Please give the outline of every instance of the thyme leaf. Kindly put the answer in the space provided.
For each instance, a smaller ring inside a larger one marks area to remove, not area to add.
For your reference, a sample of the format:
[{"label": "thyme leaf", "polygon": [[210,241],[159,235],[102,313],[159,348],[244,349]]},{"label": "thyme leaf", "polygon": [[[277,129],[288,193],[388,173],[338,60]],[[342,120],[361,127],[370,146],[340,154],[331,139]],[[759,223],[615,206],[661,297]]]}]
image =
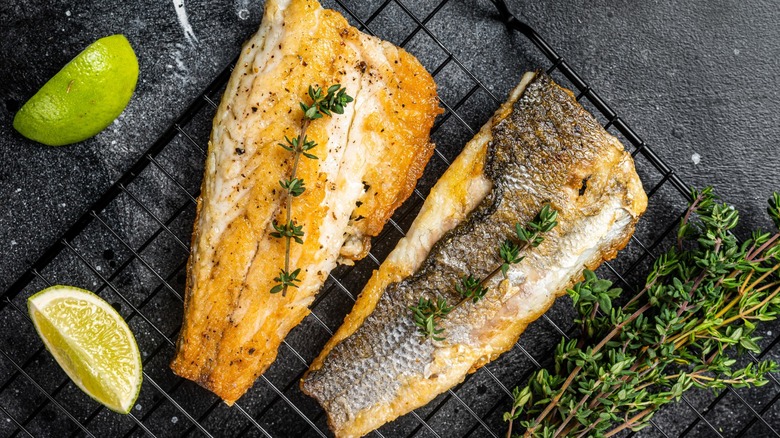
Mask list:
[{"label": "thyme leaf", "polygon": [[423,330],[425,330],[425,336],[439,342],[445,338],[437,336],[444,331],[437,326],[437,320],[447,316],[451,312],[452,308],[442,296],[435,299],[429,299],[420,297],[417,305],[410,307],[415,324]]},{"label": "thyme leaf", "polygon": [[461,278],[460,283],[455,286],[456,290],[461,297],[466,300],[471,300],[475,303],[484,297],[488,290],[479,280],[470,275]]}]

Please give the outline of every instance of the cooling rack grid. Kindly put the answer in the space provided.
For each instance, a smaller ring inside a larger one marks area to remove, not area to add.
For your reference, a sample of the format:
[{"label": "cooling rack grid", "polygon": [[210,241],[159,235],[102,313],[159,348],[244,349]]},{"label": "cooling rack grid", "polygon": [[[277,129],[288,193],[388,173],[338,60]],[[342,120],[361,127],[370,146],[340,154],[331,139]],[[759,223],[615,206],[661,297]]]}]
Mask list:
[{"label": "cooling rack grid", "polygon": [[[298,380],[351,307],[363,284],[409,227],[430,188],[460,150],[504,99],[489,87],[462,54],[458,56],[437,35],[435,22],[452,0],[414,2],[398,0],[364,2],[337,0],[325,5],[341,11],[356,27],[405,47],[418,56],[436,79],[445,113],[437,120],[432,134],[438,148],[416,190],[372,244],[370,256],[353,266],[335,269],[312,306],[312,314],[285,339],[275,363],[234,407],[228,408],[212,394],[172,374],[168,368],[181,319],[185,266],[211,119],[233,66],[227,66],[127,172],[31,266],[1,297],[0,308],[0,436],[267,436],[329,436],[323,410],[298,390]],[[36,336],[24,309],[27,296],[56,282],[90,288],[112,303],[124,315],[137,337],[143,356],[145,381],[136,407],[127,417],[114,414],[84,396],[59,369]],[[529,62],[541,62],[559,83],[575,91],[578,100],[604,123],[605,128],[621,139],[633,156],[651,202],[631,242],[615,261],[603,265],[599,272],[630,292],[667,241],[687,203],[689,188],[552,46],[526,24],[516,18],[502,0],[491,0],[495,13],[491,18],[503,22],[518,52],[529,53]],[[466,378],[465,382],[425,406],[373,433],[381,437],[499,437],[506,432],[501,416],[509,404],[511,387],[525,382],[530,373],[543,366],[560,337],[571,335],[573,312],[565,297],[527,330],[513,350]],[[729,388],[703,401],[684,397],[673,422],[657,418],[642,436],[780,436],[776,426],[780,413],[774,405],[780,396],[780,383],[774,377],[768,386],[747,392]],[[779,336],[764,340],[762,354],[747,358],[756,362],[777,347]],[[719,413],[724,405],[730,416],[725,423]]]}]

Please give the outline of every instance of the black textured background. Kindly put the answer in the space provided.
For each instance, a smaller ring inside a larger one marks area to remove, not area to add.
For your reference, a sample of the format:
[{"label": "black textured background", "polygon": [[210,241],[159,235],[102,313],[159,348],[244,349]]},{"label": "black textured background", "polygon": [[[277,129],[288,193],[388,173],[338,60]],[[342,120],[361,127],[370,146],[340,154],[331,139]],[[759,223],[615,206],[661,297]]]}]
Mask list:
[{"label": "black textured background", "polygon": [[[0,290],[4,290],[114,182],[132,165],[238,52],[241,43],[256,29],[262,14],[262,4],[248,0],[216,2],[186,0],[186,10],[198,42],[187,42],[171,1],[128,2],[0,1],[0,261]],[[771,0],[685,2],[661,1],[621,2],[601,0],[556,2],[511,2],[513,11],[542,34],[687,182],[697,186],[713,184],[724,198],[743,211],[743,230],[769,224],[764,212],[766,197],[780,186],[777,139],[780,132],[777,80],[780,72],[780,8]],[[114,124],[93,139],[71,146],[52,148],[30,143],[12,129],[11,122],[16,109],[65,63],[95,39],[114,33],[125,33],[137,52],[140,65],[139,83],[129,107]],[[478,78],[501,100],[526,70],[549,65],[522,36],[509,34],[495,18],[493,5],[486,1],[450,0],[427,25]],[[137,249],[158,225],[142,215],[132,199],[122,199],[105,213],[120,238]],[[163,217],[187,199],[163,176],[148,175],[137,183],[136,195]],[[160,159],[191,193],[196,193],[202,158],[179,138]],[[20,362],[30,357],[30,345],[39,346],[21,317],[4,313],[0,315],[3,348]],[[80,245],[101,272],[112,272],[130,253],[120,244],[86,234]],[[370,26],[384,38],[399,44],[416,26],[393,2]],[[751,418],[733,394],[706,417],[727,437],[744,427]],[[436,77],[442,98],[451,104],[459,100],[474,83],[451,63]],[[140,300],[157,285],[154,275],[134,261],[115,281]],[[0,392],[0,405],[22,420],[28,413],[24,408],[40,402],[33,389],[15,383]],[[639,234],[654,237],[680,202],[672,192],[661,194],[640,228]],[[479,128],[497,106],[483,91],[477,91],[458,112],[472,128]],[[443,154],[452,159],[471,134],[450,119],[434,137]],[[658,415],[657,422],[670,437],[680,433],[695,415],[685,402]],[[51,278],[93,288],[101,285],[98,277],[72,261],[63,261]],[[47,408],[30,422],[37,434],[54,436],[74,426],[53,408]],[[431,71],[446,58],[431,39],[420,33],[407,46]],[[175,239],[148,249],[146,260],[160,261],[159,272],[169,272],[183,257]],[[149,313],[171,333],[178,327],[181,303],[171,299],[154,302]],[[502,399],[486,380],[459,394],[478,404]],[[162,435],[184,432],[188,423],[171,409],[162,408],[156,425],[165,424]],[[445,431],[459,431],[458,408],[443,408],[431,421]],[[204,146],[213,110],[208,110],[188,125],[188,132]],[[531,344],[537,356],[558,337],[536,324],[523,339],[546,339]],[[779,391],[771,385],[758,391],[739,391],[757,411]],[[101,411],[95,431],[122,431],[131,422]],[[220,406],[208,418],[216,431],[231,431],[232,413]],[[169,227],[186,244],[193,218],[187,210]],[[518,383],[517,358],[508,358],[493,368],[498,375],[506,368],[506,385]],[[347,1],[347,5],[365,20],[380,2]],[[407,6],[420,17],[426,16],[439,2],[406,0]],[[31,362],[45,376],[61,377],[45,354]],[[336,303],[343,313],[319,314],[332,329],[337,327],[349,302]],[[62,393],[83,405],[84,417],[95,407],[82,401],[76,389],[66,387]],[[688,403],[702,409],[714,396],[700,393],[692,394]],[[763,416],[770,425],[780,429],[780,408],[773,407]],[[154,362],[160,379],[166,379],[168,352]],[[559,305],[550,315],[557,323],[567,318],[565,305]],[[207,399],[204,391],[186,385],[181,388],[196,399]],[[766,436],[770,431],[758,421],[748,436]],[[11,434],[10,419],[0,416],[0,435]],[[269,372],[270,378],[290,379],[280,365]],[[264,423],[270,432],[285,437],[291,430]],[[281,410],[268,413],[295,420],[294,412]],[[700,424],[692,435],[711,436],[712,432]],[[11,365],[0,360],[0,376],[7,377]],[[376,248],[380,257],[393,247],[389,242]],[[638,165],[647,184],[658,180]],[[148,328],[138,327],[139,338],[150,336]],[[430,177],[420,184],[424,193],[433,181]],[[171,281],[179,290],[182,277],[174,275]],[[444,169],[433,158],[433,174]],[[642,434],[662,436],[651,428]],[[263,399],[264,389],[249,404]],[[351,289],[360,290],[359,278]],[[320,346],[326,336],[318,333]]]}]

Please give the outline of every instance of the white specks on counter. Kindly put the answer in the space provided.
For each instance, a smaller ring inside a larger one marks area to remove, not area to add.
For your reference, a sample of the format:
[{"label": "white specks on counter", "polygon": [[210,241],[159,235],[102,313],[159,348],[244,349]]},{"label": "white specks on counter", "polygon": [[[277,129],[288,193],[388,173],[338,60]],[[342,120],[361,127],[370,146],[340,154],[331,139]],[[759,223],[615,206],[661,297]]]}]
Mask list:
[{"label": "white specks on counter", "polygon": [[178,417],[174,416],[172,417],[171,418],[171,423],[176,424],[178,421]]},{"label": "white specks on counter", "polygon": [[691,159],[694,165],[698,165],[701,161],[701,155],[697,153],[693,153],[695,154],[692,154]]},{"label": "white specks on counter", "polygon": [[136,404],[135,408],[138,412],[139,411],[142,409],[142,405],[138,404]]},{"label": "white specks on counter", "polygon": [[65,14],[67,17],[71,17],[72,14],[70,10],[67,10],[66,9]]},{"label": "white specks on counter", "polygon": [[173,76],[177,81],[183,84],[190,82],[192,78],[189,70],[184,61],[185,57],[181,51],[187,48],[182,44],[176,43],[176,49],[170,54],[175,64],[166,64],[166,69],[172,70]]},{"label": "white specks on counter", "polygon": [[246,20],[249,18],[250,14],[248,7],[249,7],[249,0],[235,0],[234,4],[237,16],[241,20]]},{"label": "white specks on counter", "polygon": [[13,246],[17,245],[19,243],[15,240],[11,240],[10,245]]},{"label": "white specks on counter", "polygon": [[195,47],[199,41],[195,34],[191,25],[190,25],[184,3],[184,0],[173,0],[173,4],[176,11],[177,17],[180,25],[182,29],[189,44]]},{"label": "white specks on counter", "polygon": [[738,55],[740,54],[740,50],[736,48],[734,50],[734,55]]}]

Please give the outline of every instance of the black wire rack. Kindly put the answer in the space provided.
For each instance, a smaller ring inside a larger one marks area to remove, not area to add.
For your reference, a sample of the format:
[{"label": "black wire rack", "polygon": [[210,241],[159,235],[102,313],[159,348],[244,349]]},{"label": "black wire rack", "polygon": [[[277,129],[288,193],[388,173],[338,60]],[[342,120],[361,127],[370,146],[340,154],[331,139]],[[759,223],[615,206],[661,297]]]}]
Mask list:
[{"label": "black wire rack", "polygon": [[[323,410],[297,389],[300,377],[351,307],[363,284],[408,228],[431,186],[464,144],[502,101],[427,25],[451,0],[440,0],[422,15],[400,0],[385,0],[371,11],[360,13],[340,0],[334,5],[364,32],[381,36],[397,31],[382,24],[381,14],[391,8],[404,18],[406,33],[399,40],[402,48],[423,36],[440,56],[432,73],[439,84],[445,113],[435,123],[433,136],[455,144],[451,151],[438,148],[413,196],[397,211],[386,228],[375,240],[369,257],[353,266],[335,269],[312,306],[312,313],[285,339],[276,362],[235,406],[228,408],[216,396],[172,374],[168,368],[181,319],[185,263],[211,119],[233,66],[227,66],[148,150],[144,155],[1,296],[0,317],[3,327],[0,343],[0,436],[25,436],[329,436]],[[129,323],[137,337],[144,361],[144,384],[136,405],[128,416],[116,415],[84,396],[59,369],[36,336],[25,310],[25,299],[36,291],[55,283],[73,284],[95,291],[115,306]],[[689,188],[543,37],[513,15],[502,0],[490,0],[519,51],[530,52],[548,64],[547,72],[577,93],[577,99],[603,121],[604,126],[629,146],[650,199],[649,209],[628,246],[615,261],[603,265],[600,272],[630,291],[667,241],[688,201]],[[525,382],[530,374],[544,365],[558,339],[571,335],[572,309],[564,298],[527,330],[513,350],[467,377],[464,382],[425,406],[373,432],[373,436],[502,437],[506,426],[500,417],[509,404],[511,387]],[[729,388],[711,396],[692,400],[688,394],[664,417],[663,411],[641,436],[778,436],[780,384],[774,377],[768,386],[749,392]],[[446,73],[464,75],[468,90],[453,99],[442,85]],[[750,355],[747,360],[758,361],[777,347],[779,336],[765,340],[760,355]],[[727,424],[723,422],[721,406],[731,406]],[[489,111],[473,116],[475,101]]]}]

